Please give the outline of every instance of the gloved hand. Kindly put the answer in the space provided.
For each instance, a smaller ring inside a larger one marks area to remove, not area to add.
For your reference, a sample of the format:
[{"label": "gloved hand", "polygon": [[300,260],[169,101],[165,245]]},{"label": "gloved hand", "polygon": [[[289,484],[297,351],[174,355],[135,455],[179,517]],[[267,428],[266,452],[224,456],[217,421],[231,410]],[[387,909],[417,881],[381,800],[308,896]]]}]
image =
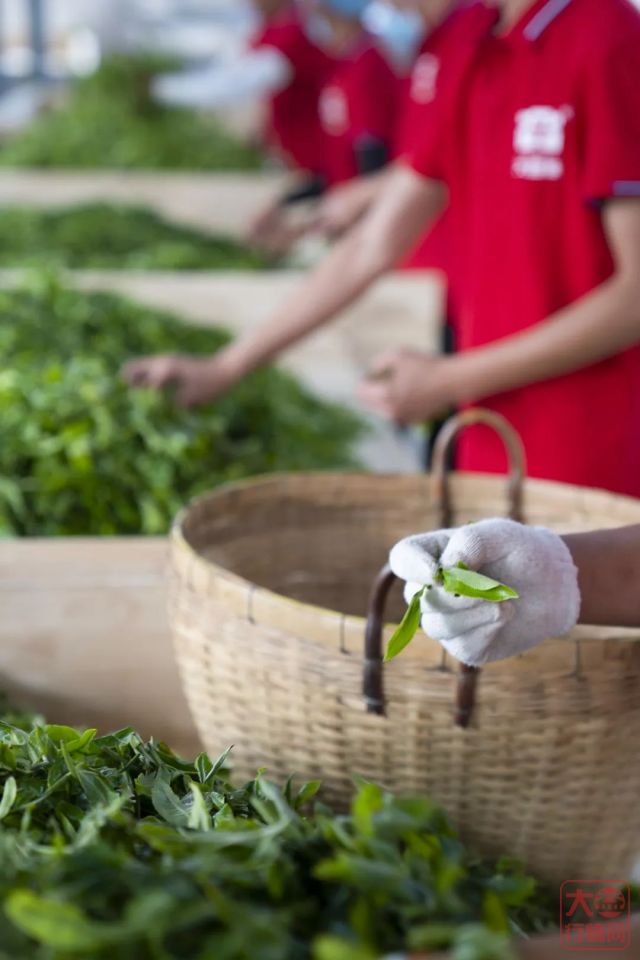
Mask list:
[{"label": "gloved hand", "polygon": [[[567,546],[559,536],[545,528],[524,526],[511,520],[490,519],[456,529],[444,530],[412,536],[398,543],[391,551],[390,562],[393,572],[407,583],[404,593],[408,603],[424,585],[432,585],[422,598],[422,628],[428,636],[439,641],[452,656],[466,664],[476,666],[522,653],[546,639],[567,634],[577,622],[580,605],[577,570]],[[496,603],[449,594],[434,580],[439,567],[455,567],[461,561],[470,569],[503,583],[518,592],[519,599]]]}]

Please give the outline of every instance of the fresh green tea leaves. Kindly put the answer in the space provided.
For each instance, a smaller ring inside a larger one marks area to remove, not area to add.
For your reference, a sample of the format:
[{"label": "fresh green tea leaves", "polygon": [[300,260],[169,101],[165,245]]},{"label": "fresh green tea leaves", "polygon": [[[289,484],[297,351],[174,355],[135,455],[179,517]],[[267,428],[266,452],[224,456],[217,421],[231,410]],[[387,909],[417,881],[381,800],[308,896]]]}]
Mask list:
[{"label": "fresh green tea leaves", "polygon": [[384,659],[384,662],[389,662],[399,655],[408,645],[413,639],[420,626],[421,614],[421,601],[427,589],[426,586],[415,594],[398,628],[390,639]]},{"label": "fresh green tea leaves", "polygon": [[515,590],[490,578],[468,569],[464,564],[460,563],[454,568],[440,568],[439,577],[446,591],[455,595],[482,599],[488,602],[500,603],[512,599],[518,599],[519,595]]},{"label": "fresh green tea leaves", "polygon": [[[499,603],[520,597],[515,590],[488,577],[468,569],[465,564],[460,563],[454,568],[440,567],[435,579],[447,592],[455,596],[462,596],[481,599],[493,603]],[[387,662],[398,656],[413,639],[420,626],[421,618],[421,601],[432,585],[428,585],[415,594],[401,623],[391,638],[383,662]]]},{"label": "fresh green tea leaves", "polygon": [[541,928],[555,913],[555,895],[548,910],[519,866],[506,859],[494,866],[466,853],[442,811],[426,797],[400,798],[365,780],[356,781],[351,811],[340,815],[314,800],[320,784],[313,780],[296,791],[291,780],[284,791],[260,775],[241,787],[228,781],[226,753],[213,763],[202,754],[192,763],[176,756],[166,745],[144,741],[131,729],[95,739],[70,728],[14,715],[0,726],[0,746],[12,759],[0,769],[0,803],[6,815],[0,822],[0,952],[14,960],[242,960],[371,960],[399,950],[442,948],[465,960],[496,960],[507,956],[506,918],[524,933]]},{"label": "fresh green tea leaves", "polygon": [[[211,406],[196,410],[179,409],[165,393],[129,390],[119,376],[120,365],[132,358],[158,353],[212,354],[229,341],[226,332],[184,325],[170,315],[109,294],[76,292],[45,275],[37,275],[26,288],[0,291],[0,421],[2,425],[0,476],[12,481],[0,484],[0,536],[163,535],[185,502],[216,485],[263,473],[356,467],[352,448],[364,424],[348,410],[317,400],[292,377],[277,369],[261,369]],[[72,759],[78,748],[70,745]]]},{"label": "fresh green tea leaves", "polygon": [[162,55],[140,54],[113,54],[105,58],[96,72],[77,81],[56,109],[45,111],[17,135],[7,139],[0,154],[0,165],[16,167],[118,168],[227,170],[258,169],[262,163],[259,152],[228,133],[218,121],[199,111],[166,107],[155,102],[150,95],[150,79],[159,72],[178,69],[180,62]]},{"label": "fresh green tea leaves", "polygon": [[[19,268],[43,266],[51,268],[107,270],[116,269],[149,270],[256,270],[267,266],[266,258],[230,237],[215,235],[166,221],[152,210],[143,207],[121,206],[105,203],[88,203],[65,208],[45,209],[11,206],[0,208],[0,268]],[[20,490],[6,486],[4,495],[13,497],[18,506]]]}]

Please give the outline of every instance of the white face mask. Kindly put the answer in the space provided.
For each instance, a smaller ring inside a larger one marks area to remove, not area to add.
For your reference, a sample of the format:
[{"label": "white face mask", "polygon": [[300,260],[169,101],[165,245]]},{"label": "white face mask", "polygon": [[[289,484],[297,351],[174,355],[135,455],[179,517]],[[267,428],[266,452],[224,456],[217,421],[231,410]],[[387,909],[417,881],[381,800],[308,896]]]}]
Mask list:
[{"label": "white face mask", "polygon": [[396,62],[407,65],[411,62],[427,32],[426,23],[417,11],[399,10],[383,0],[375,0],[369,6],[363,19],[366,27],[371,33],[378,37],[381,43]]},{"label": "white face mask", "polygon": [[331,46],[333,39],[333,29],[328,19],[321,12],[313,12],[307,17],[305,27],[306,32],[310,40],[319,46]]}]

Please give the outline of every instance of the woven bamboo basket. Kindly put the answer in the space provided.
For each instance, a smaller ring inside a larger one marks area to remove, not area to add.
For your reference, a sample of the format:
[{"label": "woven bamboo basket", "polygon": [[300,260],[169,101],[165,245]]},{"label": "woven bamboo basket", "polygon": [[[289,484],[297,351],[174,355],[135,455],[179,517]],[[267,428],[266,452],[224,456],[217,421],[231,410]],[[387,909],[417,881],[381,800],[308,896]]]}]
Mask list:
[{"label": "woven bamboo basket", "polygon": [[[523,480],[524,459],[519,437],[496,415],[474,410],[457,417],[440,436],[431,476],[316,474],[270,476],[221,488],[195,501],[177,520],[172,533],[171,617],[178,663],[189,705],[206,749],[215,755],[232,743],[236,775],[250,777],[261,766],[278,782],[294,771],[301,778],[321,778],[329,802],[347,804],[354,774],[364,776],[400,792],[427,793],[443,805],[467,842],[481,853],[518,855],[541,878],[560,880],[584,877],[627,878],[640,853],[640,631],[579,627],[568,637],[550,639],[525,655],[490,665],[479,674],[450,660],[437,643],[424,637],[410,645],[400,658],[382,667],[381,652],[394,627],[382,624],[388,598],[388,619],[397,622],[405,605],[388,569],[378,570],[398,538],[420,531],[505,514],[566,533],[640,523],[640,501],[552,482]],[[478,421],[497,429],[507,444],[511,464],[509,477],[447,473],[448,447],[459,428]]]}]

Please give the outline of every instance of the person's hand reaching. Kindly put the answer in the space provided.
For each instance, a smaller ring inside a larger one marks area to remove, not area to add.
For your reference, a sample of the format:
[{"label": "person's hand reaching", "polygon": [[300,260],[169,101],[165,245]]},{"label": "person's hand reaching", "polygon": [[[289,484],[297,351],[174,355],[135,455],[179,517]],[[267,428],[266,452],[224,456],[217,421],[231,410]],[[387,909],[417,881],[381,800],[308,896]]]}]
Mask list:
[{"label": "person's hand reaching", "polygon": [[[422,627],[426,634],[439,642],[452,656],[466,664],[476,666],[523,653],[546,639],[567,634],[577,622],[580,606],[578,574],[569,549],[561,538],[543,527],[527,527],[509,520],[490,519],[455,529],[415,535],[398,543],[391,551],[390,562],[393,572],[406,582],[405,595],[408,603],[423,586],[430,586],[421,599]],[[496,603],[481,599],[452,595],[437,581],[439,568],[456,567],[459,563],[514,589],[520,598]]]},{"label": "person's hand reaching", "polygon": [[129,385],[135,388],[160,389],[172,386],[175,390],[175,399],[178,406],[191,407],[204,405],[216,399],[234,385],[237,378],[225,362],[224,353],[208,358],[199,358],[176,355],[160,355],[132,360],[123,367],[122,376]]},{"label": "person's hand reaching", "polygon": [[439,357],[408,349],[388,351],[377,358],[368,376],[358,388],[358,397],[364,406],[388,420],[403,425],[429,420],[444,413],[457,403],[458,397],[454,363],[451,357]]}]

